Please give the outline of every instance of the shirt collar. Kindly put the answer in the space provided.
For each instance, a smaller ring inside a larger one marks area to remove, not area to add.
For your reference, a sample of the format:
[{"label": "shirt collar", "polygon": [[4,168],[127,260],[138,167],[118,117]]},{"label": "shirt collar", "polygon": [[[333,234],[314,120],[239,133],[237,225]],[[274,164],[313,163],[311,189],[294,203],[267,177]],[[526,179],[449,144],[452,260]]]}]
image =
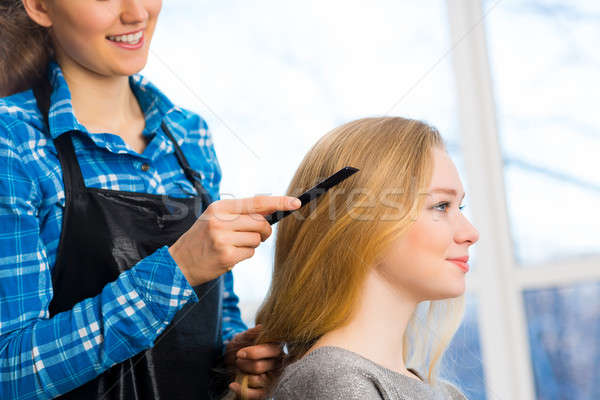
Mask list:
[{"label": "shirt collar", "polygon": [[[74,116],[70,91],[60,66],[55,60],[50,60],[48,67],[48,78],[52,87],[48,119],[50,134],[53,139],[65,132],[73,130],[81,131],[93,138],[85,127]],[[136,97],[145,116],[146,124],[143,134],[151,136],[157,132],[164,118],[167,125],[176,124],[173,113],[182,111],[176,106],[154,85],[139,73],[129,76],[129,84]]]}]

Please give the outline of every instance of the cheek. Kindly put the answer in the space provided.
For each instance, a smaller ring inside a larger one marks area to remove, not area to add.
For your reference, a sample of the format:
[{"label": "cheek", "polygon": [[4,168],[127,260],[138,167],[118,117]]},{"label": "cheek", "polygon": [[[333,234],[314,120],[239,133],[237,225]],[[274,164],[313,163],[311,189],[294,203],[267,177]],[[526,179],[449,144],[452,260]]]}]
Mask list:
[{"label": "cheek", "polygon": [[106,34],[114,23],[116,17],[106,8],[99,10],[82,9],[76,8],[58,17],[53,29],[56,39],[61,45],[65,49],[69,52],[73,52],[79,54],[84,54],[91,51],[93,48],[104,44]]},{"label": "cheek", "polygon": [[425,257],[433,257],[437,259],[444,259],[448,248],[452,242],[452,236],[450,228],[443,217],[439,216],[434,213],[425,212],[416,222],[406,236],[407,248],[413,249],[412,251],[417,255]]},{"label": "cheek", "polygon": [[448,273],[452,274],[451,268],[445,260],[447,250],[453,240],[449,228],[442,218],[437,221],[428,214],[415,222],[415,223],[402,239],[395,243],[390,252],[386,255],[384,264],[381,270],[383,276],[396,287],[413,292],[417,296],[434,297],[444,290],[443,287],[453,275],[447,275]]},{"label": "cheek", "polygon": [[160,14],[162,6],[162,0],[148,0],[144,2],[144,8],[147,13],[147,19],[145,24],[146,28],[144,33],[145,39],[145,48],[148,50],[154,34],[159,14]]},{"label": "cheek", "polygon": [[147,29],[145,33],[147,41],[151,40],[154,33],[158,18],[161,10],[162,2],[160,1],[151,1],[146,5],[146,9],[148,13]]},{"label": "cheek", "polygon": [[162,5],[162,1],[160,0],[148,0],[144,2],[144,8],[148,14],[148,18],[149,22],[155,22],[159,15],[161,11]]},{"label": "cheek", "polygon": [[149,14],[152,19],[152,17],[156,18],[159,14],[161,10],[162,6],[162,0],[147,0],[145,3],[145,7]]}]

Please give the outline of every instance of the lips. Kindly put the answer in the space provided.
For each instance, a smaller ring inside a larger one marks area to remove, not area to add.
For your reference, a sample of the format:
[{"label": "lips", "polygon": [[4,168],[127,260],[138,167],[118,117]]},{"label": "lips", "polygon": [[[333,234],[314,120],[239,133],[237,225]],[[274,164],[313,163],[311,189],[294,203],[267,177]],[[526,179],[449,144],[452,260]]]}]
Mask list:
[{"label": "lips", "polygon": [[447,258],[447,260],[453,261],[457,261],[464,262],[464,263],[468,262],[469,258],[468,256],[462,256],[464,257]]},{"label": "lips", "polygon": [[109,42],[118,47],[129,50],[136,50],[142,48],[145,40],[143,31],[138,31],[138,34],[132,34],[114,37],[109,37],[107,38]]},{"label": "lips", "polygon": [[111,35],[107,35],[107,37],[112,36],[120,36],[132,34],[135,34],[141,31],[144,31],[145,29],[146,28],[142,28],[140,29],[136,29],[138,30],[122,33]]},{"label": "lips", "polygon": [[469,270],[468,259],[469,259],[468,255],[463,257],[453,258],[447,260],[453,263],[463,270],[464,272],[468,272]]}]

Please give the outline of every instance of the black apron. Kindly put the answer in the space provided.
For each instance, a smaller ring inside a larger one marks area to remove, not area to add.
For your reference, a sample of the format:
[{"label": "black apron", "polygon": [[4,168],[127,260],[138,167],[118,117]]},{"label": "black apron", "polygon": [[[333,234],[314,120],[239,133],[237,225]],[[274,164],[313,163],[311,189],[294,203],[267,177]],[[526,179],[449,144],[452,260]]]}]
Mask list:
[{"label": "black apron", "polygon": [[[189,165],[175,139],[163,123],[162,128],[174,145],[176,156],[187,177],[194,185],[199,195],[191,198],[177,198],[160,195],[92,188],[86,188],[73,146],[72,137],[77,131],[65,133],[54,139],[63,174],[66,201],[56,262],[52,274],[54,295],[49,306],[50,316],[70,309],[81,300],[98,295],[106,284],[117,279],[120,273],[132,267],[139,261],[164,245],[172,245],[195,221],[212,200],[196,177],[200,176]],[[156,340],[153,347],[117,364],[87,383],[59,397],[63,399],[144,399],[215,399],[225,387],[214,379],[212,370],[218,362],[222,344],[221,333],[223,276],[193,288],[201,302],[187,304],[177,312],[171,322]],[[34,90],[39,107],[48,125],[49,88],[41,89],[39,85]]]}]

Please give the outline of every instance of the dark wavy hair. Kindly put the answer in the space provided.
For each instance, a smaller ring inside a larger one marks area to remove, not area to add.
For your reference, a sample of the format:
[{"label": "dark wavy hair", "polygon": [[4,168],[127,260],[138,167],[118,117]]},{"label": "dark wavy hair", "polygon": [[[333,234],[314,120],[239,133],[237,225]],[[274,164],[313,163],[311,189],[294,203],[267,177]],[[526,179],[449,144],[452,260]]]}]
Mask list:
[{"label": "dark wavy hair", "polygon": [[0,0],[0,97],[6,96],[30,89],[38,84],[45,76],[46,68],[50,59],[54,57],[54,49],[48,28],[42,27],[32,20],[27,13],[21,0]]}]

